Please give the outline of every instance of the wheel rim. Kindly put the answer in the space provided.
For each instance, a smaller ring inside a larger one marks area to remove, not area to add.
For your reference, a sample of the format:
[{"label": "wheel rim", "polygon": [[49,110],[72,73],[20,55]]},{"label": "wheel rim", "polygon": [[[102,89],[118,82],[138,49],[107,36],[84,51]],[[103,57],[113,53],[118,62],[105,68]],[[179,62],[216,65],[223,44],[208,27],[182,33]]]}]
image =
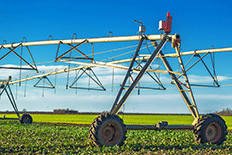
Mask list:
[{"label": "wheel rim", "polygon": [[207,128],[206,129],[205,134],[208,141],[212,143],[216,142],[220,139],[222,132],[221,133],[221,128],[218,124],[214,122],[214,123],[209,124]]},{"label": "wheel rim", "polygon": [[24,117],[23,115],[22,122],[26,124],[31,124],[32,123],[31,118],[30,116],[25,115]]},{"label": "wheel rim", "polygon": [[120,136],[120,130],[117,124],[115,123],[110,123],[106,124],[102,129],[102,131],[101,135],[102,139],[105,143],[109,145],[113,144],[117,142]]}]

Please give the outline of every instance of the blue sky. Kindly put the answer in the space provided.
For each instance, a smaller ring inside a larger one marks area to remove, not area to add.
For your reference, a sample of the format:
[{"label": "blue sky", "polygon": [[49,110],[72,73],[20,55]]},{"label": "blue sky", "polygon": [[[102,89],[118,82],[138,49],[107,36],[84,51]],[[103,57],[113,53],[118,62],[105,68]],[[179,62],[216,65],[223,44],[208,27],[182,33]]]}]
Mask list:
[{"label": "blue sky", "polygon": [[[159,20],[165,20],[167,12],[170,12],[173,17],[173,26],[171,34],[177,33],[181,35],[183,51],[189,51],[199,49],[209,49],[212,45],[216,48],[231,47],[232,43],[232,9],[232,1],[204,1],[200,0],[192,1],[184,1],[180,0],[174,1],[115,1],[78,1],[74,0],[64,1],[58,0],[34,1],[28,0],[22,1],[11,0],[13,1],[0,1],[1,9],[0,20],[0,41],[6,40],[8,43],[21,42],[23,37],[27,37],[27,41],[47,40],[48,36],[52,35],[53,39],[70,39],[73,33],[77,33],[77,38],[105,37],[109,31],[112,31],[114,36],[134,35],[138,34],[138,28],[139,24],[133,22],[133,20],[141,20],[147,29],[146,34],[160,34],[158,27]],[[114,86],[115,90],[111,92],[111,80],[112,70],[98,68],[96,71],[105,85],[109,89],[105,92],[88,91],[76,90],[57,89],[55,94],[53,89],[44,91],[45,97],[41,97],[44,90],[31,87],[35,81],[28,82],[27,87],[20,86],[16,94],[16,85],[12,86],[13,91],[16,96],[19,109],[36,110],[40,111],[45,110],[50,111],[57,108],[64,108],[75,109],[81,111],[109,111],[116,96],[118,87]],[[136,90],[129,98],[125,105],[125,112],[184,113],[188,113],[188,109],[176,89],[169,89],[165,91],[141,91],[141,95],[137,95]],[[223,86],[219,88],[193,88],[198,107],[201,113],[207,113],[224,108],[232,108],[231,86]],[[231,84],[232,70],[231,58],[232,58],[231,52],[215,54],[217,75],[221,77],[220,85],[226,85]],[[45,47],[32,47],[30,48],[36,62],[50,61],[54,60],[57,46],[53,47],[43,46]],[[96,45],[96,52],[117,48],[122,44],[110,45]],[[190,77],[197,76],[198,79],[203,79],[207,75],[199,70],[200,65],[190,73]],[[0,101],[0,110],[11,110],[10,104],[4,96]],[[19,65],[19,61],[12,57],[0,62],[0,65],[13,64]],[[2,78],[11,74],[17,76],[19,72],[8,71],[4,70],[0,72]],[[59,86],[65,87],[66,81],[66,75],[59,75]],[[119,84],[122,79],[125,72],[121,71],[115,71],[117,76],[116,83]],[[52,68],[51,65],[59,65],[64,68],[68,64],[53,63],[44,65],[39,68]],[[166,44],[167,53],[171,44]],[[107,54],[103,57],[110,57],[113,55]],[[172,88],[172,85],[167,84],[167,88]],[[133,42],[132,45],[138,44],[138,42]],[[23,96],[26,88],[26,97]],[[75,76],[72,72],[71,79]],[[166,77],[167,76],[163,76],[164,82]],[[87,85],[88,82],[82,81]],[[209,59],[205,60],[209,63]],[[55,77],[52,77],[53,82]]]}]

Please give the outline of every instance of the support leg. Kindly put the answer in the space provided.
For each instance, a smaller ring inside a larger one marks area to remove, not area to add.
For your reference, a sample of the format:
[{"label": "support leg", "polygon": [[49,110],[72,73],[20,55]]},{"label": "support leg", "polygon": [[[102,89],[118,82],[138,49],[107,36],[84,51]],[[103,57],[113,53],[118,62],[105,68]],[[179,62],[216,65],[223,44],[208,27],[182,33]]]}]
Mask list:
[{"label": "support leg", "polygon": [[113,110],[117,104],[121,96],[123,90],[126,83],[126,82],[130,76],[130,73],[135,61],[136,57],[137,57],[139,52],[142,45],[142,43],[144,39],[143,35],[141,39],[142,40],[140,40],[134,55],[129,67],[128,72],[127,70],[126,76],[125,76],[123,81],[121,85],[121,87],[118,93],[114,103],[110,112],[112,113]]},{"label": "support leg", "polygon": [[154,60],[156,55],[160,52],[163,47],[168,40],[169,38],[167,34],[165,34],[165,35],[159,44],[150,57],[144,66],[135,79],[126,92],[122,98],[116,106],[112,108],[111,112],[109,113],[113,114],[117,114],[128,98],[140,80],[147,70],[148,68]]},{"label": "support leg", "polygon": [[1,82],[0,84],[0,88],[2,88],[1,93],[0,91],[0,96],[2,95],[4,91],[5,91],[8,97],[9,101],[10,101],[13,108],[15,112],[18,117],[19,118],[4,118],[6,117],[0,118],[0,119],[4,119],[15,120],[15,119],[20,121],[22,123],[31,124],[33,120],[32,121],[32,117],[28,114],[23,114],[21,118],[15,101],[15,100],[9,84],[9,83],[11,79],[11,78],[10,76],[8,80],[4,80],[0,81]]},{"label": "support leg", "polygon": [[15,112],[19,119],[20,119],[20,117],[18,109],[15,101],[10,87],[11,86],[7,85],[9,92],[8,92],[6,88],[5,91],[9,99],[9,101],[10,101],[12,106],[15,111]]},{"label": "support leg", "polygon": [[[185,102],[191,113],[194,118],[194,123],[193,121],[192,125],[195,125],[197,122],[199,118],[199,114],[191,88],[189,82],[182,59],[181,58],[179,48],[175,47],[177,48],[175,48],[178,55],[178,59],[181,66],[182,72],[185,79],[186,84],[184,84],[178,80],[178,79],[175,74],[174,74],[171,66],[162,52],[161,50],[160,53],[161,59],[164,65],[169,73],[169,74],[177,88],[182,97]],[[188,92],[190,97],[189,99],[188,95],[185,93]],[[156,48],[155,42],[153,42],[153,44]],[[185,89],[181,86],[183,85],[186,89]]]}]

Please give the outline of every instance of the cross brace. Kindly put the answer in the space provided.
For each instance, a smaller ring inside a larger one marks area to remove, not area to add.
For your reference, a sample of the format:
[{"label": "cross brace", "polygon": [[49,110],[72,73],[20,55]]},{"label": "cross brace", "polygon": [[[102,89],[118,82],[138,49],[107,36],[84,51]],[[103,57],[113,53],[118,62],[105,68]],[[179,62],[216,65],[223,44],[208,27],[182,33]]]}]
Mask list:
[{"label": "cross brace", "polygon": [[147,70],[154,60],[156,55],[159,53],[165,44],[169,39],[168,35],[166,33],[163,38],[148,60],[139,73],[136,77],[135,79],[129,87],[127,91],[126,91],[124,95],[118,103],[117,102],[117,101],[121,95],[122,92],[121,91],[124,87],[124,81],[126,81],[129,76],[129,73],[133,65],[138,53],[141,46],[142,42],[144,38],[142,37],[137,48],[135,52],[135,54],[132,60],[129,68],[125,78],[124,77],[123,85],[122,83],[121,88],[118,94],[114,104],[110,112],[112,114],[117,114],[128,98],[132,92],[135,88],[138,83],[146,72]]},{"label": "cross brace", "polygon": [[[9,118],[11,119],[15,119],[19,120],[20,118],[19,112],[17,106],[12,92],[10,87],[9,83],[11,79],[11,77],[10,77],[6,80],[0,80],[0,89],[2,89],[0,92],[0,97],[3,93],[4,92],[7,94],[8,98],[11,103],[12,106],[15,111],[16,115],[17,113],[18,118]],[[5,119],[4,117],[3,119]]]},{"label": "cross brace", "polygon": [[[185,90],[182,86],[182,84],[178,79],[173,71],[171,66],[164,55],[161,50],[166,43],[170,39],[166,33],[163,38],[158,45],[158,47],[156,41],[152,41],[152,42],[156,49],[154,51],[146,63],[136,77],[123,96],[119,102],[119,99],[122,93],[122,91],[125,85],[125,81],[130,77],[130,72],[136,59],[138,53],[142,43],[145,38],[142,37],[136,50],[133,58],[130,64],[130,66],[124,79],[122,83],[121,88],[119,91],[115,101],[110,112],[112,114],[118,114],[119,111],[126,101],[132,92],[134,90],[144,74],[145,74],[147,70],[154,60],[157,55],[160,57],[169,74],[172,79],[178,90],[185,102],[191,113],[194,118],[193,126],[199,119],[199,114],[191,88],[189,82],[182,59],[180,54],[180,50],[181,49],[176,46],[175,48],[179,62],[181,66],[182,71],[182,75],[185,79],[186,84],[185,85]],[[189,93],[189,96],[185,93]]]}]

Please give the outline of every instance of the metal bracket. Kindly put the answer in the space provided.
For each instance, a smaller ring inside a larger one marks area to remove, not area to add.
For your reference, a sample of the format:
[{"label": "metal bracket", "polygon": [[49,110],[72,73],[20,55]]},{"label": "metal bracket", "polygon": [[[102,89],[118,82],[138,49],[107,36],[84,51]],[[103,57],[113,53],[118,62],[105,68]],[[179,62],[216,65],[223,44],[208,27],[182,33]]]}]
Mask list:
[{"label": "metal bracket", "polygon": [[168,126],[168,122],[166,121],[160,121],[160,122],[155,125],[155,127],[158,129],[156,130],[161,130]]},{"label": "metal bracket", "polygon": [[21,56],[14,51],[19,47],[22,46],[23,42],[23,39],[22,42],[16,46],[14,48],[13,45],[15,43],[10,44],[12,45],[12,48],[9,47],[8,49],[11,50],[0,58],[0,61],[10,54],[10,53],[14,53],[19,59],[20,57],[20,61],[24,61],[29,67],[30,65],[30,68],[27,68],[21,67],[21,63],[20,62],[20,67],[0,67],[0,69],[13,69],[28,70],[35,70],[38,74],[38,70],[36,66],[35,62],[29,49],[26,45],[26,47],[30,56],[34,66],[33,66]]},{"label": "metal bracket", "polygon": [[[94,61],[92,60],[94,59],[89,57],[78,49],[76,48],[87,42],[89,41],[86,39],[84,40],[80,43],[78,45],[74,46],[73,45],[68,43],[67,45],[68,45],[72,48],[59,56],[58,55],[60,44],[64,44],[61,42],[60,43],[58,46],[57,52],[56,55],[55,61],[59,61],[61,59],[69,60],[72,59],[86,59],[92,61]],[[63,57],[72,51],[75,50],[81,54],[81,55],[85,57],[70,57],[72,56],[68,57]]]},{"label": "metal bracket", "polygon": [[[188,65],[191,61],[193,58],[194,57],[200,58],[195,62],[189,67],[187,67],[189,68],[184,71],[187,72],[191,69],[197,64],[201,61],[204,66],[208,72],[211,77],[213,81],[213,85],[209,85],[195,84],[189,84],[192,86],[207,87],[220,87],[220,86],[217,79],[216,73],[213,74],[215,75],[212,74],[210,70],[206,64],[203,59],[204,58],[209,54],[210,54],[212,53],[207,53],[202,56],[199,55],[201,54],[196,54],[195,52],[185,65],[184,67],[188,66]],[[184,75],[180,75],[176,78],[178,79]],[[213,64],[213,69],[215,73],[215,67]],[[173,81],[172,84],[174,84]]]},{"label": "metal bracket", "polygon": [[[45,88],[49,88],[53,89],[56,87],[54,86],[53,85],[50,80],[49,80],[47,76],[42,76],[44,77],[40,77],[38,81],[34,84],[34,87]],[[45,85],[46,82],[47,86],[42,85],[38,85],[42,80]]]},{"label": "metal bracket", "polygon": [[[70,88],[76,89],[80,89],[93,90],[104,91],[106,90],[100,81],[97,77],[93,70],[89,67],[88,68],[82,69],[80,69],[78,73],[76,75],[72,83],[69,87]],[[84,87],[78,87],[73,85],[77,83],[77,82],[84,74],[88,76],[92,81],[100,87],[101,88],[92,88],[91,89],[90,84],[89,82],[89,86],[88,88]],[[78,77],[78,75],[81,70],[82,72]],[[91,73],[87,73],[87,69],[89,72]],[[89,75],[91,74],[94,76]]]}]

